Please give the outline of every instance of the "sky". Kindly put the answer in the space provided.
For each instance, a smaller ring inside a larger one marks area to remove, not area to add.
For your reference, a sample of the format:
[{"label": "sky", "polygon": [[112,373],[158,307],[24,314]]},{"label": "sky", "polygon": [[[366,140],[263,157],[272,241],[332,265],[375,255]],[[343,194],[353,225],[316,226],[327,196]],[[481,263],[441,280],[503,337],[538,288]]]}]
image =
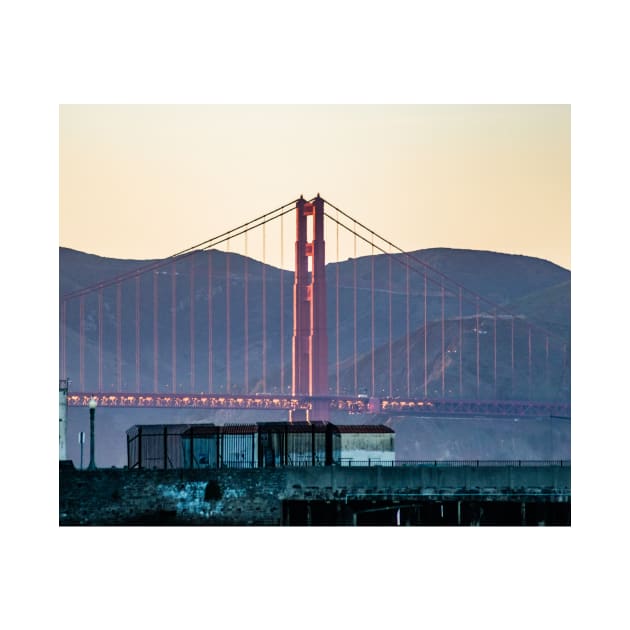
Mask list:
[{"label": "sky", "polygon": [[[317,193],[405,251],[442,247],[485,250],[544,258],[568,269],[571,264],[571,210],[570,206],[571,106],[565,105],[59,105],[59,245],[107,257],[141,259],[165,257],[213,237],[303,195],[309,199]],[[280,228],[269,228],[264,254],[266,262],[289,267],[293,246],[287,223],[282,253],[279,248]],[[327,224],[328,261],[336,256],[332,225]],[[339,259],[352,255],[350,241],[341,237]],[[250,241],[247,254],[262,259],[262,245]],[[233,242],[232,248],[243,253],[245,244]]]}]

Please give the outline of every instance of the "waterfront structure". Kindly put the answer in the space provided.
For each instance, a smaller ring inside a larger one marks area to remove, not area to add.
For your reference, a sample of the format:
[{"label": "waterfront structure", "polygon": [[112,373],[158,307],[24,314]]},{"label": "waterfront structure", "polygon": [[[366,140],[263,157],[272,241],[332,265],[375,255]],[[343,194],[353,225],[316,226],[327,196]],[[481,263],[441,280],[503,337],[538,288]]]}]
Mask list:
[{"label": "waterfront structure", "polygon": [[383,425],[342,425],[319,421],[306,422],[263,422],[255,424],[227,424],[220,426],[212,424],[133,425],[127,432],[127,468],[133,469],[257,468],[270,468],[290,466],[373,465],[393,465],[395,457],[394,430]]}]

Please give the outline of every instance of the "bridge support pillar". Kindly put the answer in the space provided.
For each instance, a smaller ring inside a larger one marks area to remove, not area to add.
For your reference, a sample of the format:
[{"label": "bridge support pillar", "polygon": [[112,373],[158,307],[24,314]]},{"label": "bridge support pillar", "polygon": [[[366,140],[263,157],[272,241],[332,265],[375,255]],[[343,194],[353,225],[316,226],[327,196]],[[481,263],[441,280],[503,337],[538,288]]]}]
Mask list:
[{"label": "bridge support pillar", "polygon": [[67,458],[67,410],[68,404],[67,400],[68,396],[68,381],[65,379],[59,381],[59,461],[65,461]]}]

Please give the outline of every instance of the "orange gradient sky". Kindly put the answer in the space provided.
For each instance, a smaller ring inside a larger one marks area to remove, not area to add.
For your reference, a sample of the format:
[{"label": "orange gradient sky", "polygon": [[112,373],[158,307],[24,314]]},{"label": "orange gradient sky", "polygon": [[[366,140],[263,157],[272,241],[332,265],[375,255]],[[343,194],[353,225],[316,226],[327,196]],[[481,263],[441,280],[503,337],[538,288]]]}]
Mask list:
[{"label": "orange gradient sky", "polygon": [[[317,193],[405,250],[441,247],[487,250],[540,257],[570,269],[570,106],[421,105],[166,105],[61,105],[60,110],[60,202],[59,228],[60,245],[104,256],[139,259],[164,257],[224,232],[302,195],[309,199]],[[279,265],[279,232],[269,226],[266,261]],[[293,255],[289,223],[286,219],[283,258],[286,268]],[[332,226],[328,228],[328,260],[334,260]],[[353,255],[342,237],[340,259]],[[248,255],[260,257],[253,242]]]}]

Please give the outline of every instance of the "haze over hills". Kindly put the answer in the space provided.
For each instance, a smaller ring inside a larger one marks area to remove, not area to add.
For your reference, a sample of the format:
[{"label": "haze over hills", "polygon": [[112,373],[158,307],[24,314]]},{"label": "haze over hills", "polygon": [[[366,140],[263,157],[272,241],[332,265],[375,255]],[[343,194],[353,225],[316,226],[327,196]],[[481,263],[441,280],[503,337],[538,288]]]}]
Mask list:
[{"label": "haze over hills", "polygon": [[[508,254],[439,248],[412,252],[413,258],[431,268],[425,275],[397,263],[403,256],[367,256],[327,265],[330,384],[332,394],[338,389],[335,359],[339,355],[339,392],[355,392],[354,325],[356,296],[356,372],[361,391],[371,388],[372,356],[372,312],[374,308],[375,390],[378,395],[418,396],[474,398],[479,394],[488,398],[570,401],[570,364],[541,341],[545,336],[570,349],[570,272],[545,260]],[[229,372],[231,391],[286,391],[290,385],[293,274],[236,254],[213,250],[193,255],[121,284],[119,308],[116,286],[103,288],[103,390],[117,391],[117,309],[124,323],[121,341],[122,361],[120,378],[123,391],[154,392],[154,355],[157,325],[158,354],[157,380],[158,392],[226,391]],[[79,376],[80,299],[66,302],[66,356],[72,391],[98,389],[98,292],[83,297],[85,339],[83,384]],[[60,296],[156,262],[104,258],[60,247]],[[99,417],[110,417],[102,439],[103,457],[115,465],[124,465],[124,430],[135,423],[172,421],[154,410],[98,410]],[[397,424],[400,453],[439,457],[440,453],[480,453],[481,445],[469,448],[443,447],[444,432],[434,431],[435,453],[425,431],[421,440],[414,438],[412,419],[372,419]],[[500,348],[515,326],[517,356],[526,356],[526,323],[536,324],[531,362],[539,368],[529,373],[521,360],[511,372],[506,368],[511,359],[505,354],[496,357],[497,373],[512,376],[493,379],[494,365],[488,340],[496,333]],[[485,441],[485,455],[533,453],[537,440],[506,444]],[[256,421],[256,417],[234,418],[232,413],[196,411],[180,415],[176,421],[191,422],[216,417],[215,421]],[[495,317],[491,307],[475,302],[475,293],[510,312],[516,319]],[[71,419],[84,422],[79,409],[71,409]],[[409,382],[406,376],[407,350],[412,368]],[[451,435],[462,445],[461,427]],[[209,347],[213,355],[212,371],[207,368]],[[556,437],[556,445],[569,446],[566,438]],[[136,342],[139,350],[139,380],[136,371]],[[212,338],[208,334],[208,312],[212,318]],[[370,418],[359,416],[347,421],[369,422]],[[476,345],[480,338],[479,365],[477,369]],[[230,320],[225,319],[228,293]],[[267,368],[262,367],[263,350],[267,357]]]}]

